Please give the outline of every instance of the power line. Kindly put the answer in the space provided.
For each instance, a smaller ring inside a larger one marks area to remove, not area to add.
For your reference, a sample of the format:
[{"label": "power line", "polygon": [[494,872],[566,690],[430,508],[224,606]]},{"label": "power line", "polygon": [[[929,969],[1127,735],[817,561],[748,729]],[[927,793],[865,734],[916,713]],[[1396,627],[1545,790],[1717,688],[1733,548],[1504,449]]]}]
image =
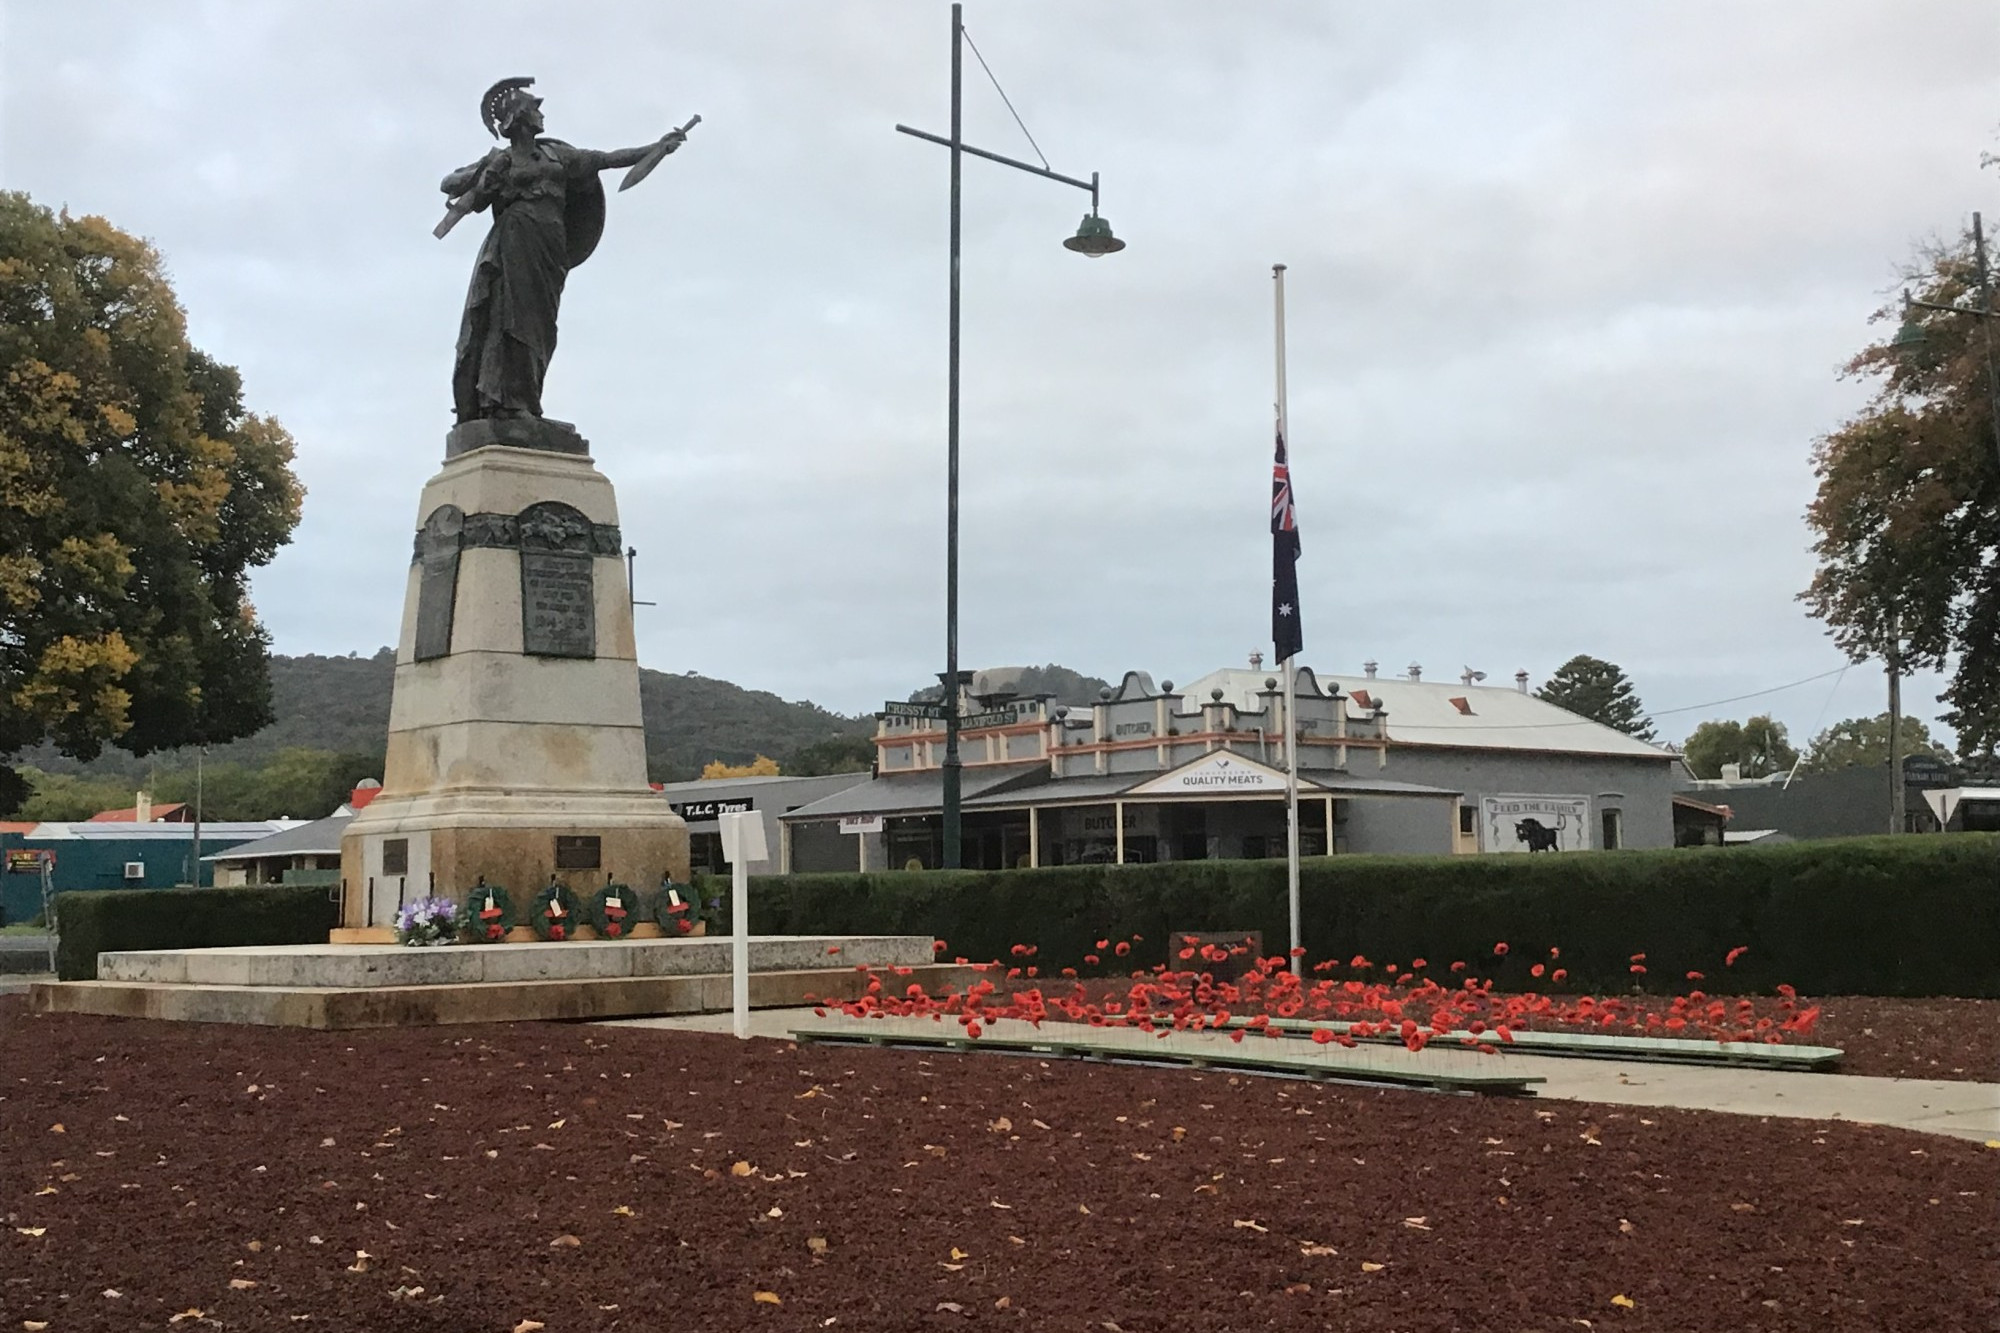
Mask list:
[{"label": "power line", "polygon": [[1007,108],[1040,160],[1045,170],[1052,170],[1046,158],[1009,99],[967,31],[961,23],[961,33],[966,43],[970,47]]},{"label": "power line", "polygon": [[[1849,664],[1804,679],[1727,698],[1668,709],[1649,711],[1648,718],[1655,718],[1716,707],[1789,690],[1843,673],[1849,669]],[[1574,721],[1528,724],[1452,724],[1452,731],[1546,729],[1587,725],[1602,725],[1589,718],[1577,717]],[[1392,681],[1380,682],[1393,687],[1403,682]]]}]

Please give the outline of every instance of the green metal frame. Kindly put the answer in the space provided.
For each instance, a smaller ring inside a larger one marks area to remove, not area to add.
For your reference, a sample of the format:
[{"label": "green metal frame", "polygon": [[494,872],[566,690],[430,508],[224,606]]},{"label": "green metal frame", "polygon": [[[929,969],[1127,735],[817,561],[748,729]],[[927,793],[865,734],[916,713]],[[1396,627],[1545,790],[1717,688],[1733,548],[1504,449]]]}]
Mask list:
[{"label": "green metal frame", "polygon": [[[1431,1038],[1431,1043],[1456,1045],[1465,1041],[1490,1044],[1501,1052],[1571,1058],[1618,1059],[1648,1062],[1761,1068],[1823,1073],[1836,1067],[1845,1053],[1838,1048],[1792,1044],[1774,1045],[1761,1042],[1724,1042],[1702,1039],[1638,1037],[1621,1035],[1524,1030],[1512,1032],[1512,1043],[1499,1041],[1490,1031],[1475,1034],[1467,1030],[1456,1030]],[[1304,1036],[1319,1028],[1346,1034],[1354,1023],[1273,1018],[1267,1026],[1291,1036]],[[1398,1036],[1356,1037],[1357,1041],[1401,1045]]]},{"label": "green metal frame", "polygon": [[1531,1086],[1545,1082],[1539,1077],[1500,1073],[1472,1074],[1381,1069],[1324,1058],[1306,1058],[1273,1050],[1265,1055],[1232,1050],[1149,1049],[1046,1034],[1027,1037],[985,1035],[976,1039],[944,1032],[924,1033],[892,1028],[876,1032],[855,1028],[794,1028],[791,1035],[798,1042],[997,1052],[1128,1063],[1171,1064],[1289,1076],[1322,1082],[1347,1082],[1466,1094],[1509,1096],[1531,1095]]}]

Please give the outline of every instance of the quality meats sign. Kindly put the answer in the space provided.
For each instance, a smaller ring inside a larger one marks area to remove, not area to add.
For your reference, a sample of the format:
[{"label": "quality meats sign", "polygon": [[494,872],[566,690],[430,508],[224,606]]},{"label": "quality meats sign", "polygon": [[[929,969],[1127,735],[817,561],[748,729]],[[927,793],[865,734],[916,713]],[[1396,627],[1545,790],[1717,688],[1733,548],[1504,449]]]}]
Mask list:
[{"label": "quality meats sign", "polygon": [[1490,796],[1481,798],[1481,850],[1487,852],[1531,852],[1587,850],[1590,846],[1590,798],[1578,796]]}]

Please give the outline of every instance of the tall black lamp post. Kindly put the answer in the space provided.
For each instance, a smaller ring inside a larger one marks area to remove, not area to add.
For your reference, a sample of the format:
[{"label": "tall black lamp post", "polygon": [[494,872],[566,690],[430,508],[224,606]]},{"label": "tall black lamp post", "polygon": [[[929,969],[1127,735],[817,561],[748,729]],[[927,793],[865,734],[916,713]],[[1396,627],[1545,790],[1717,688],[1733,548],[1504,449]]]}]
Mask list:
[{"label": "tall black lamp post", "polygon": [[962,143],[962,51],[965,43],[961,3],[951,7],[952,37],[950,135],[943,137],[898,124],[896,130],[950,149],[948,370],[947,440],[948,464],[946,659],[942,705],[947,744],[942,767],[942,867],[953,870],[961,866],[961,766],[959,739],[958,593],[961,209],[961,156],[968,154],[1089,191],[1092,205],[1075,235],[1062,242],[1066,248],[1093,258],[1125,248],[1098,212],[1098,174],[1085,181]]}]

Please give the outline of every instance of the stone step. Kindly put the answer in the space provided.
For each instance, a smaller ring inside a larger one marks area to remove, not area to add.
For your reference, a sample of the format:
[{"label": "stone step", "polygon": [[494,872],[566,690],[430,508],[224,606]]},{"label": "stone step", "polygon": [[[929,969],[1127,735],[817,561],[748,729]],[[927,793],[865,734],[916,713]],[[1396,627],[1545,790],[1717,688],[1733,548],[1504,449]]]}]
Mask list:
[{"label": "stone step", "polygon": [[[540,1020],[583,1020],[727,1011],[732,1005],[732,978],[727,972],[413,985],[379,984],[356,987],[206,984],[110,980],[38,984],[29,990],[29,1006],[36,1012],[313,1028],[326,1030]],[[859,999],[870,977],[852,966],[755,972],[749,977],[750,1003],[755,1008],[791,1007],[827,999]],[[933,993],[947,986],[966,989],[981,975],[970,967],[925,962],[894,981],[920,984]]]},{"label": "stone step", "polygon": [[[98,981],[187,985],[344,989],[727,974],[733,965],[730,937],[701,938],[411,947],[391,945],[287,945],[100,953],[97,972]],[[879,969],[933,964],[936,960],[933,940],[927,936],[883,936],[873,937],[753,936],[748,943],[751,973],[865,965]]]}]

